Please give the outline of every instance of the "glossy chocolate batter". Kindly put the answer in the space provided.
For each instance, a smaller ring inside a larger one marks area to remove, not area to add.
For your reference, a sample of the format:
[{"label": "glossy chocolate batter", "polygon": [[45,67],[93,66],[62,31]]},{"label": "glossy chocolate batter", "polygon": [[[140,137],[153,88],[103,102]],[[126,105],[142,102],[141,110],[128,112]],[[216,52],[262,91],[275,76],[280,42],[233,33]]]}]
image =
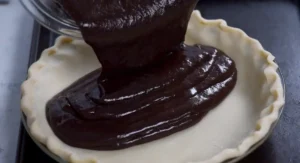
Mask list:
[{"label": "glossy chocolate batter", "polygon": [[234,62],[222,52],[212,47],[198,45],[192,46],[185,46],[183,42],[188,20],[197,0],[89,0],[83,1],[63,0],[62,4],[66,10],[74,19],[80,27],[86,42],[92,46],[103,66],[103,70],[97,70],[85,76],[51,99],[47,104],[46,114],[49,124],[56,135],[65,143],[76,147],[99,150],[112,150],[121,149],[155,140],[167,136],[196,124],[212,109],[220,103],[231,91],[234,87],[237,79],[237,72]]},{"label": "glossy chocolate batter", "polygon": [[47,118],[53,130],[61,140],[70,145],[83,148],[102,150],[109,150],[120,149],[147,142],[164,137],[191,126],[200,121],[209,111],[220,103],[230,92],[236,83],[237,73],[234,62],[227,56],[223,53],[211,47],[197,46],[192,47],[185,47],[184,50],[177,51],[155,64],[145,68],[141,71],[131,73],[116,77],[108,77],[101,75],[99,79],[100,70],[95,71],[81,79],[52,99],[47,106]]}]

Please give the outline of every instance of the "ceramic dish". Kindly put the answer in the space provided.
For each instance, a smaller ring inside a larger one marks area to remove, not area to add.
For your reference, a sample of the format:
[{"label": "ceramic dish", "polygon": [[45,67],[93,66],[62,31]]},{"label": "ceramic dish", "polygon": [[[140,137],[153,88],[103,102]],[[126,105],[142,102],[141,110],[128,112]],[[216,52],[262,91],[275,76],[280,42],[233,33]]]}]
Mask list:
[{"label": "ceramic dish", "polygon": [[84,75],[100,67],[93,50],[84,41],[62,36],[57,39],[55,45],[44,51],[40,59],[29,68],[28,80],[22,84],[22,93],[21,108],[26,117],[26,122],[29,132],[37,143],[43,144],[53,153],[63,160],[74,163],[85,163],[89,162],[106,163],[141,163],[159,162],[166,163],[218,163],[226,161],[236,161],[244,156],[261,144],[271,131],[274,125],[279,118],[284,102],[284,89],[282,79],[277,71],[278,67],[274,61],[274,57],[269,52],[265,51],[259,42],[251,38],[239,29],[228,27],[224,20],[204,20],[198,11],[193,11],[186,35],[186,44],[202,44],[215,47],[225,52],[235,61],[238,72],[238,78],[236,86],[230,95],[217,107],[212,111],[200,122],[193,127],[156,141],[117,151],[95,151],[76,148],[66,145],[55,136],[47,122],[45,114],[45,103],[53,96]]}]

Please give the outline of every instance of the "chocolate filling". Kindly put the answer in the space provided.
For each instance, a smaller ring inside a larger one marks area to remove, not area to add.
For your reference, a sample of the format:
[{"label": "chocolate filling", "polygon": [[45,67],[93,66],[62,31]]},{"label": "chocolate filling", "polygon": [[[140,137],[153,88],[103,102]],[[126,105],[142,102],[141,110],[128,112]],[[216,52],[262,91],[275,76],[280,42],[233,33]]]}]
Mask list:
[{"label": "chocolate filling", "polygon": [[199,45],[189,46],[183,44],[188,21],[197,0],[87,0],[83,1],[61,0],[62,5],[79,26],[86,42],[92,46],[99,60],[103,64],[103,69],[94,71],[77,81],[47,102],[46,111],[47,119],[54,133],[65,143],[76,147],[99,150],[112,150],[121,149],[155,140],[172,134],[187,128],[199,122],[207,113],[221,102],[231,91],[234,87],[237,79],[237,71],[233,60],[222,52],[212,47]]}]

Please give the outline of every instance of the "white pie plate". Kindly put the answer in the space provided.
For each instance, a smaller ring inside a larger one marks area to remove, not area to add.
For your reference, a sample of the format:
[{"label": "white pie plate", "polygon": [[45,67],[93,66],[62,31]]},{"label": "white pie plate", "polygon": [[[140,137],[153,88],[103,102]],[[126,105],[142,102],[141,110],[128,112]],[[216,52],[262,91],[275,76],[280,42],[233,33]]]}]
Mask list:
[{"label": "white pie plate", "polygon": [[57,40],[54,46],[47,49],[42,53],[41,58],[30,67],[28,78],[22,85],[22,91],[21,108],[24,114],[23,121],[28,132],[36,143],[48,154],[59,162],[66,160],[70,162],[86,163],[90,162],[105,163],[199,163],[207,163],[234,162],[240,159],[258,147],[269,135],[280,116],[284,102],[284,90],[282,78],[278,72],[278,66],[274,61],[274,57],[269,52],[265,51],[259,42],[251,38],[239,29],[228,27],[224,20],[204,20],[198,11],[193,11],[186,35],[186,44],[198,43],[215,47],[223,51],[233,59],[236,63],[238,74],[237,84],[229,96],[218,106],[207,115],[201,122],[190,128],[159,140],[122,150],[114,151],[95,151],[76,148],[66,145],[55,136],[47,122],[45,114],[45,103],[53,96],[76,80],[100,66],[92,49],[83,41],[61,36]]}]

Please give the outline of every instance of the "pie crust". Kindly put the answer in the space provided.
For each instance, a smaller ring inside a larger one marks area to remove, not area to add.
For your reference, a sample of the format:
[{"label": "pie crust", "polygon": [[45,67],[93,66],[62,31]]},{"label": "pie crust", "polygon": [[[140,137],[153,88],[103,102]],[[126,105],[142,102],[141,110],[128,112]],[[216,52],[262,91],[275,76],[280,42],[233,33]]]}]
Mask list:
[{"label": "pie crust", "polygon": [[46,119],[45,108],[46,102],[56,94],[84,75],[100,67],[100,65],[91,47],[81,40],[77,40],[63,36],[58,37],[54,46],[47,49],[43,52],[40,59],[29,68],[28,78],[22,85],[22,91],[21,108],[27,119],[27,123],[30,133],[35,140],[43,144],[53,153],[65,160],[72,163],[187,163],[216,163],[241,156],[247,152],[249,148],[266,136],[269,131],[271,126],[279,117],[280,110],[284,103],[284,97],[283,86],[279,75],[277,72],[278,65],[274,62],[274,57],[269,52],[265,51],[258,41],[249,37],[240,29],[229,27],[224,20],[206,20],[202,18],[199,11],[194,11],[189,22],[186,38],[186,44],[202,44],[212,46],[222,50],[233,59],[236,63],[238,74],[237,84],[229,96],[218,106],[214,109],[196,125],[192,127],[164,138],[144,144],[121,150],[111,151],[97,151],[77,148],[69,146],[57,138],[51,129]]}]

